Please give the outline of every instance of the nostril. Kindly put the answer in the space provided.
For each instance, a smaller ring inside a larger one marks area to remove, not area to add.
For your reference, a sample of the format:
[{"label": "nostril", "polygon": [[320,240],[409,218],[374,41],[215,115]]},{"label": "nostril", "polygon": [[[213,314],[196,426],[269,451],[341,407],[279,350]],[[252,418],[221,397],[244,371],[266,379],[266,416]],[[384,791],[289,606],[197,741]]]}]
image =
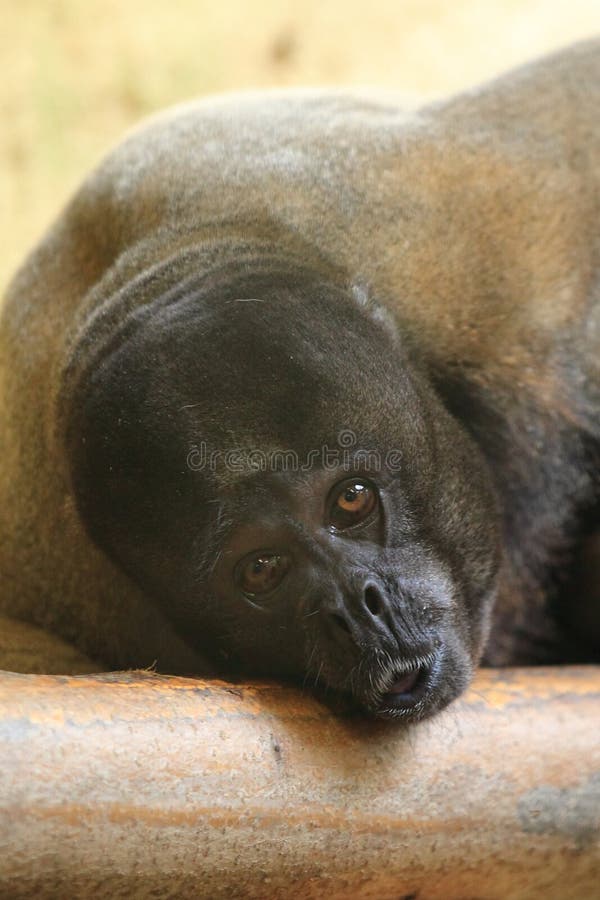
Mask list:
[{"label": "nostril", "polygon": [[364,596],[364,601],[367,608],[373,616],[378,616],[381,614],[383,607],[382,599],[378,590],[373,585],[366,588]]},{"label": "nostril", "polygon": [[344,617],[336,613],[332,613],[331,617],[334,623],[343,630],[350,633],[350,628]]}]

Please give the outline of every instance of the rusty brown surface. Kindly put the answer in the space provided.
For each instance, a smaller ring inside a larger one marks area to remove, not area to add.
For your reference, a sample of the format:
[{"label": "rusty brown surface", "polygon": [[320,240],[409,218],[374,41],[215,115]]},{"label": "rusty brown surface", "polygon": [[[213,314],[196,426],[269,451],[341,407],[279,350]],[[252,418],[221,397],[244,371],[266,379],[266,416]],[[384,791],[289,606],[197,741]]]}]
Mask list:
[{"label": "rusty brown surface", "polygon": [[308,694],[277,684],[234,685],[137,673],[76,677],[0,674],[0,897],[5,898],[238,898],[418,898],[422,900],[526,900],[530,898],[588,900],[600,896],[600,667],[481,671],[469,692],[436,719],[409,727],[333,712]]}]

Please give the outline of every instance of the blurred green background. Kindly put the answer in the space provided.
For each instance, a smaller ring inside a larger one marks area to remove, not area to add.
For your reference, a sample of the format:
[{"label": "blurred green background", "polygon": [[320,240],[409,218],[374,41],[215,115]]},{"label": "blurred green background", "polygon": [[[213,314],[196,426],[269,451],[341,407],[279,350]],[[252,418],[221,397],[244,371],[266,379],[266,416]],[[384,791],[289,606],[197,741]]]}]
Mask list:
[{"label": "blurred green background", "polygon": [[94,161],[135,121],[161,106],[206,93],[257,86],[304,84],[379,84],[429,96],[454,91],[537,54],[600,31],[600,0],[383,0],[360,3],[353,0],[220,0],[13,0],[0,0],[0,48],[4,71],[0,89],[3,128],[0,132],[0,288]]}]

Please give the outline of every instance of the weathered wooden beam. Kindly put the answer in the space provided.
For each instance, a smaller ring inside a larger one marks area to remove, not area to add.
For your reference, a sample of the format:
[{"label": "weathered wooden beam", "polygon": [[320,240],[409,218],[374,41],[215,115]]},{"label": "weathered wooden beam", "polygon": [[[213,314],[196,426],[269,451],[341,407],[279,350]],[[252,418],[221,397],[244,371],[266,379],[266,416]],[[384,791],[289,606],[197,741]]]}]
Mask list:
[{"label": "weathered wooden beam", "polygon": [[211,898],[406,898],[471,898],[590,900],[600,894],[600,668],[578,668],[481,671],[470,691],[437,718],[411,727],[334,713],[311,696],[275,684],[234,685],[137,673],[74,677],[0,674],[0,897],[5,898]]}]

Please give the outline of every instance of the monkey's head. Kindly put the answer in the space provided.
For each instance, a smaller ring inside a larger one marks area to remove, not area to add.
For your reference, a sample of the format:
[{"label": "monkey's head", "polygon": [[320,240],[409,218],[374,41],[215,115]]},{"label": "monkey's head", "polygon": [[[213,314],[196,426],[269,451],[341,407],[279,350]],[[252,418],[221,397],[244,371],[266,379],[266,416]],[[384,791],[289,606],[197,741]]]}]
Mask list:
[{"label": "monkey's head", "polygon": [[306,274],[270,268],[181,284],[129,313],[107,339],[81,351],[87,360],[72,395],[67,434],[68,454],[79,512],[94,541],[165,610],[187,641],[237,673],[290,676],[352,695],[361,708],[384,717],[421,718],[445,706],[467,686],[485,642],[498,565],[498,520],[494,494],[482,455],[460,424],[446,410],[390,318],[364,296]]}]

